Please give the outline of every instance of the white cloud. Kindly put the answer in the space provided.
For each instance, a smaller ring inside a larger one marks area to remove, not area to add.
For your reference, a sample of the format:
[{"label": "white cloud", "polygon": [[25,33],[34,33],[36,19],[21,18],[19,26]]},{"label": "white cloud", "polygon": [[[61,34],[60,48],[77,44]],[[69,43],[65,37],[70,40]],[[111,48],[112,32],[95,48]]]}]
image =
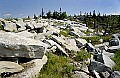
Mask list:
[{"label": "white cloud", "polygon": [[7,13],[8,14],[4,14],[4,16],[11,16],[11,14]]},{"label": "white cloud", "polygon": [[109,15],[111,14],[112,15],[120,15],[120,11],[117,12],[109,13],[106,14]]},{"label": "white cloud", "polygon": [[21,16],[24,14],[19,14]]}]

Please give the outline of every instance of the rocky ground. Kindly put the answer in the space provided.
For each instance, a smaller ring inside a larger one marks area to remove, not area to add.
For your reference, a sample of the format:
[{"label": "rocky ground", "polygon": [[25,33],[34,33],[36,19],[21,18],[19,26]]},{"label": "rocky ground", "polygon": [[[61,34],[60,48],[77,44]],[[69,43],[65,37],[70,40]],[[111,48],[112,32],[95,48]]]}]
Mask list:
[{"label": "rocky ground", "polygon": [[[79,24],[73,24],[73,21],[69,21],[44,19],[40,19],[34,20],[35,19],[27,20],[23,21],[22,19],[7,21],[1,18],[0,19],[0,29],[1,27],[0,34],[0,69],[1,77],[5,77],[22,78],[30,78],[43,77],[41,73],[39,73],[43,67],[45,69],[46,62],[48,66],[49,59],[48,56],[49,52],[50,53],[54,54],[58,59],[60,55],[66,58],[69,58],[70,62],[69,63],[72,67],[76,67],[70,72],[68,72],[66,77],[77,78],[120,78],[120,74],[118,71],[114,71],[111,67],[115,66],[115,62],[110,59],[114,57],[114,51],[119,49],[119,34],[115,34],[111,37],[115,37],[109,42],[105,42],[102,38],[98,39],[99,43],[93,45],[92,41],[90,40],[85,39],[88,38],[92,38],[92,36],[94,41],[96,38],[96,33],[93,29],[89,29],[86,25],[81,23]],[[100,34],[98,32],[99,36],[102,32],[101,31]]]}]

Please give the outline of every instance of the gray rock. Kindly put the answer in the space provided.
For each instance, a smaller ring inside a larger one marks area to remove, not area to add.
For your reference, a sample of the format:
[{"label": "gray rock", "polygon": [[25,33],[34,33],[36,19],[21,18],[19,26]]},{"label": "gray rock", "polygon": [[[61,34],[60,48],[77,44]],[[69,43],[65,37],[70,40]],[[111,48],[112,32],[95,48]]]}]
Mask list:
[{"label": "gray rock", "polygon": [[101,78],[99,74],[99,73],[94,70],[93,71],[94,75],[95,73],[95,78]]},{"label": "gray rock", "polygon": [[37,78],[41,69],[43,66],[43,65],[47,63],[47,56],[44,55],[42,59],[35,59],[29,62],[23,64],[24,68],[24,70],[22,72],[15,74],[10,77],[15,78]]},{"label": "gray rock", "polygon": [[46,51],[47,45],[42,42],[41,41],[28,38],[22,37],[19,36],[14,34],[15,33],[9,33],[11,32],[7,33],[8,32],[4,33],[0,33],[0,57],[19,57],[34,58],[42,58]]},{"label": "gray rock", "polygon": [[109,74],[106,70],[106,72],[101,72],[102,77],[107,78],[110,76],[110,72]]},{"label": "gray rock", "polygon": [[95,61],[91,61],[89,68],[90,71],[96,70],[94,71],[99,72],[106,72],[107,71],[112,72],[112,70],[108,67],[103,64],[103,63]]},{"label": "gray rock", "polygon": [[108,52],[114,53],[116,50],[120,50],[120,46],[112,46],[108,48],[107,51]]},{"label": "gray rock", "polygon": [[0,74],[3,73],[14,73],[22,71],[24,68],[18,64],[14,62],[6,61],[0,61]]},{"label": "gray rock", "polygon": [[51,39],[60,45],[63,45],[67,50],[71,51],[75,51],[75,52],[79,51],[79,47],[78,49],[75,39],[67,38],[63,36],[59,37],[55,36],[53,36],[53,34]]},{"label": "gray rock", "polygon": [[107,78],[120,78],[120,72],[116,71],[115,71]]},{"label": "gray rock", "polygon": [[79,39],[75,39],[76,41],[76,45],[77,43],[78,48],[81,48],[83,45],[84,47],[87,42],[85,39],[83,39],[77,38]]},{"label": "gray rock", "polygon": [[119,44],[119,40],[115,38],[113,38],[111,39],[109,44],[112,46],[118,46]]},{"label": "gray rock", "polygon": [[95,48],[91,43],[87,43],[86,46],[88,52],[95,52]]},{"label": "gray rock", "polygon": [[21,37],[31,38],[34,39],[34,35],[38,34],[36,33],[31,33],[27,31],[23,31],[21,32],[15,33]]},{"label": "gray rock", "polygon": [[59,51],[66,55],[67,56],[69,56],[63,48],[58,44],[52,40],[46,40],[47,43],[48,41],[49,45],[50,43],[52,47],[53,46],[55,45]]},{"label": "gray rock", "polygon": [[79,36],[80,38],[79,34],[73,31],[70,31],[69,33],[70,35],[78,38]]},{"label": "gray rock", "polygon": [[86,73],[82,72],[76,71],[74,75],[72,75],[72,78],[89,78],[89,77]]},{"label": "gray rock", "polygon": [[34,39],[39,40],[44,40],[45,38],[45,34],[43,33],[39,33],[35,35],[34,38]]},{"label": "gray rock", "polygon": [[26,26],[25,28],[26,24],[26,23],[23,22],[23,19],[19,19],[16,24],[19,26],[18,31],[21,31],[26,30]]}]

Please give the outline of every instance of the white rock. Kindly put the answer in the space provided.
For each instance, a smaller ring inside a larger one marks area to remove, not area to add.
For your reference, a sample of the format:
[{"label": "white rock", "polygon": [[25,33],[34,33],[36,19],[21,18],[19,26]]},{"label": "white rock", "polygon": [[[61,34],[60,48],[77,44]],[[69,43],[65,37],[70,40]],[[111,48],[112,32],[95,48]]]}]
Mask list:
[{"label": "white rock", "polygon": [[42,42],[41,41],[28,38],[22,37],[21,35],[21,37],[17,35],[16,35],[13,33],[8,32],[10,33],[5,32],[7,33],[0,33],[0,56],[3,57],[20,57],[35,58],[42,58],[46,51],[47,45]]},{"label": "white rock", "polygon": [[75,39],[78,47],[79,48],[85,45],[87,42],[85,39],[83,39],[77,38],[79,39]]},{"label": "white rock", "polygon": [[14,62],[6,61],[0,61],[0,73],[13,73],[22,71],[24,68],[18,64]]},{"label": "white rock", "polygon": [[47,42],[51,44],[51,46],[54,46],[55,45],[61,52],[67,56],[69,56],[63,48],[58,44],[52,40],[46,40]]},{"label": "white rock", "polygon": [[43,66],[43,65],[47,63],[47,56],[44,55],[42,59],[35,59],[31,61],[24,64],[22,64],[26,66],[26,67],[22,72],[12,75],[12,78],[37,78],[41,69]]}]

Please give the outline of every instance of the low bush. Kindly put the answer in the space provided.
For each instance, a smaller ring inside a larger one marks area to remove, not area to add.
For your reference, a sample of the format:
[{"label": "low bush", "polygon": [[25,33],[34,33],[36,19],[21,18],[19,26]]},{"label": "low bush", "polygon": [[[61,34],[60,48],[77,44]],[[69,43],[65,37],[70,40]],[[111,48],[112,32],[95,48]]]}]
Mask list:
[{"label": "low bush", "polygon": [[115,61],[116,65],[112,68],[116,71],[120,71],[120,50],[118,51],[116,51],[115,54],[114,58],[111,59],[114,61]]},{"label": "low bush", "polygon": [[61,30],[59,34],[65,36],[66,37],[70,37],[69,34],[69,29],[65,28],[67,29]]},{"label": "low bush", "polygon": [[39,75],[39,78],[71,78],[72,74],[73,66],[70,65],[70,61],[69,58],[62,56],[58,56],[54,54],[50,53],[47,53],[48,60],[47,64],[44,65]]},{"label": "low bush", "polygon": [[88,58],[90,58],[90,53],[84,51],[86,50],[82,49],[79,51],[78,50],[76,57],[74,57],[74,60],[79,62],[79,61],[83,62],[84,61]]}]

